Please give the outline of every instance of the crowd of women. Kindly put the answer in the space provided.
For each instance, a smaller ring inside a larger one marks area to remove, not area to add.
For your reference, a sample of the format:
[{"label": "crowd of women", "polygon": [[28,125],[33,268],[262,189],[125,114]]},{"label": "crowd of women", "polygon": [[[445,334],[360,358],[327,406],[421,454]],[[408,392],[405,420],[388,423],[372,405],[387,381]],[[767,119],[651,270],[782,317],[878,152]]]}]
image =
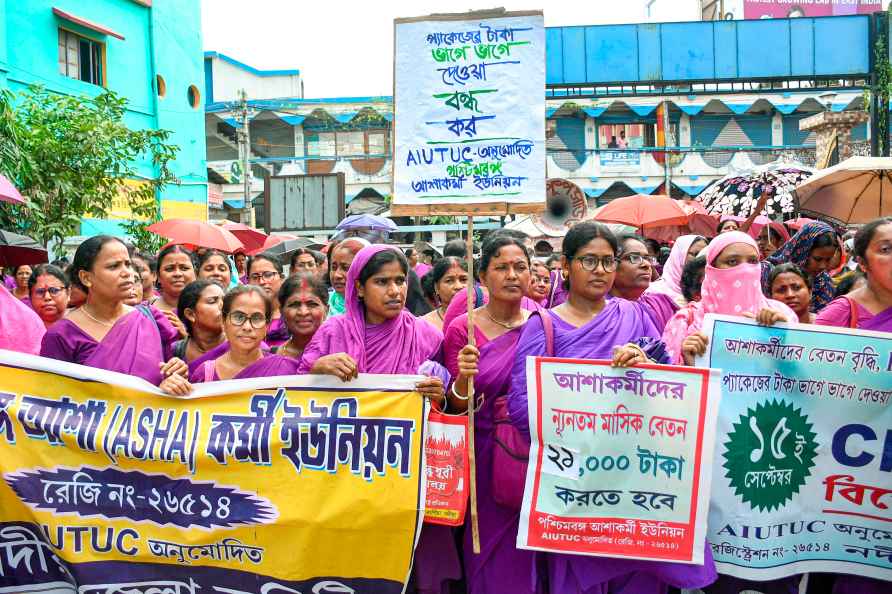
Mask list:
[{"label": "crowd of women", "polygon": [[[691,365],[708,343],[701,329],[706,313],[746,316],[763,323],[821,324],[892,332],[892,217],[869,223],[847,238],[823,222],[810,222],[792,235],[778,223],[756,233],[751,220],[721,222],[714,239],[683,235],[667,250],[634,235],[616,235],[601,223],[581,222],[565,233],[560,256],[541,261],[531,257],[528,237],[505,229],[490,233],[482,243],[472,283],[466,271],[463,242],[451,243],[438,261],[412,265],[399,249],[354,238],[328,245],[326,257],[301,249],[290,258],[288,275],[279,259],[262,254],[246,260],[206,249],[197,254],[175,244],[153,256],[139,254],[115,237],[95,236],[82,243],[65,271],[55,264],[12,269],[9,288],[0,288],[0,347],[142,377],[171,395],[188,395],[195,383],[226,379],[301,374],[328,374],[347,381],[361,373],[419,374],[418,392],[447,414],[466,414],[471,381],[476,385],[475,418],[480,554],[472,553],[470,532],[425,524],[418,546],[412,584],[417,592],[467,591],[476,594],[557,594],[660,593],[675,589],[702,589],[707,592],[800,592],[803,575],[759,584],[717,575],[707,543],[703,566],[538,553],[515,547],[528,444],[526,357],[541,355],[609,360],[622,367],[650,361]],[[810,575],[811,592],[888,592],[892,584],[856,576]],[[475,306],[472,329],[476,346],[468,345],[467,292]]]}]

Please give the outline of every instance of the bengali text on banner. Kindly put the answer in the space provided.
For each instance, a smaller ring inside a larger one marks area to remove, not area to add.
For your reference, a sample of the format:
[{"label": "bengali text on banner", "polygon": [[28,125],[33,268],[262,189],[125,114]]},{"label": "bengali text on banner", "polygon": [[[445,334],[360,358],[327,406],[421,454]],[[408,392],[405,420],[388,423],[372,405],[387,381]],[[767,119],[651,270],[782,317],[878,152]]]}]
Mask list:
[{"label": "bengali text on banner", "polygon": [[892,360],[892,334],[809,325],[764,327],[740,318],[707,316],[703,330],[710,339],[706,355],[696,362],[702,367],[722,368],[722,396],[717,431],[708,537],[719,572],[747,579],[766,580],[807,572],[848,573],[892,581]]},{"label": "bengali text on banner", "polygon": [[81,594],[166,592],[171,594],[301,592],[313,593],[376,592],[399,594],[407,582],[424,506],[423,449],[427,403],[414,390],[415,376],[363,376],[347,385],[326,376],[294,376],[219,382],[197,386],[195,398],[168,398],[138,378],[0,350],[0,592],[18,592],[23,587]]},{"label": "bengali text on banner", "polygon": [[465,20],[446,15],[396,20],[394,38],[394,204],[451,204],[497,202],[545,203],[545,39],[543,14],[538,12],[504,13],[500,16],[469,14]]},{"label": "bengali text on banner", "polygon": [[703,564],[704,550],[719,377],[718,371],[655,365],[615,368],[603,361],[530,357],[527,361],[530,430],[532,443],[517,545],[523,548],[567,553]]}]

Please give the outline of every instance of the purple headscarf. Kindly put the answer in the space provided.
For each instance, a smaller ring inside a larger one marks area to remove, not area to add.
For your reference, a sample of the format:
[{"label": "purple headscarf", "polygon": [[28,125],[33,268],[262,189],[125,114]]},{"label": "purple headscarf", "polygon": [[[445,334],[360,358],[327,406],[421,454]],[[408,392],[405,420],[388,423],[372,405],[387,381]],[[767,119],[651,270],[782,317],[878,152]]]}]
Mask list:
[{"label": "purple headscarf", "polygon": [[347,275],[345,291],[345,314],[328,319],[319,329],[304,352],[300,365],[300,373],[308,373],[317,359],[326,355],[341,352],[348,353],[356,362],[361,373],[417,373],[421,364],[436,357],[439,353],[443,339],[442,333],[427,322],[417,318],[404,308],[395,318],[376,325],[366,323],[364,307],[357,293],[356,284],[363,269],[373,256],[385,250],[398,251],[391,245],[370,245],[360,250],[354,258]]}]

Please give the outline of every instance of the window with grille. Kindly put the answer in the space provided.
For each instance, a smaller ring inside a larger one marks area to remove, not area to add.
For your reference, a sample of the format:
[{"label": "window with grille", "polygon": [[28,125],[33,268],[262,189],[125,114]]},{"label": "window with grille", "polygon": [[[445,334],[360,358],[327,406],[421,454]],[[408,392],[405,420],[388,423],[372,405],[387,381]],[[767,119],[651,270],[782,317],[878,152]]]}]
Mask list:
[{"label": "window with grille", "polygon": [[96,85],[103,86],[104,82],[103,61],[104,45],[96,41],[78,35],[63,29],[59,29],[59,71],[63,75]]}]

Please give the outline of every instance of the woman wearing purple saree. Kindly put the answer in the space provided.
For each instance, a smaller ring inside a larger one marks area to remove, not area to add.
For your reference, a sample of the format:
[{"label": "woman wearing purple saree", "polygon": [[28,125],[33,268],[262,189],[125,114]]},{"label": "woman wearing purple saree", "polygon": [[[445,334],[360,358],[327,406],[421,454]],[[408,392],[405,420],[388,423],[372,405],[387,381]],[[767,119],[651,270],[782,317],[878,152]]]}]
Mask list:
[{"label": "woman wearing purple saree", "polygon": [[[854,328],[892,333],[892,216],[872,221],[860,229],[854,238],[854,253],[867,279],[866,285],[830,303],[818,315],[814,323],[823,325]],[[878,594],[892,590],[892,584],[881,580],[852,575],[836,575],[832,594]]]},{"label": "woman wearing purple saree", "polygon": [[[612,286],[617,266],[617,240],[606,226],[596,223],[587,222],[573,226],[563,240],[562,272],[569,286],[568,300],[560,306],[530,318],[520,338],[513,366],[508,408],[512,422],[524,435],[529,435],[526,357],[546,355],[547,349],[543,323],[539,316],[550,316],[554,332],[554,356],[562,357],[612,360],[615,366],[628,366],[651,359],[660,362],[666,359],[665,350],[649,314],[642,305],[617,297],[605,299]],[[678,588],[700,588],[716,580],[716,572],[709,548],[704,544],[704,565],[591,557],[546,553],[550,591],[563,594],[654,594],[667,592],[670,586]]]},{"label": "woman wearing purple saree", "polygon": [[88,239],[79,246],[70,269],[71,282],[87,294],[87,301],[48,329],[43,339],[40,352],[42,356],[107,370],[138,376],[155,385],[163,385],[162,380],[186,372],[186,363],[176,358],[168,360],[170,343],[177,337],[177,332],[162,312],[151,306],[130,307],[123,303],[129,298],[134,280],[134,274],[127,248],[118,238],[100,235]]},{"label": "woman wearing purple saree", "polygon": [[[418,374],[429,376],[416,384],[416,391],[441,407],[444,402],[444,386],[448,380],[448,373],[435,359],[439,358],[442,344],[442,333],[427,322],[413,315],[405,309],[408,286],[408,263],[401,251],[389,245],[370,245],[360,249],[350,264],[345,283],[345,313],[328,319],[317,331],[305,349],[300,362],[299,373],[334,375],[346,382],[361,373],[394,374]],[[461,570],[451,531],[448,527],[424,524],[416,551],[413,575],[417,592],[438,594],[448,591],[448,581],[461,578]]]},{"label": "woman wearing purple saree", "polygon": [[240,379],[297,374],[298,362],[292,358],[269,354],[260,347],[267,334],[272,316],[272,304],[263,288],[253,285],[239,285],[228,292],[224,298],[222,307],[223,327],[229,349],[215,359],[206,361],[190,373],[190,383],[197,383],[233,379]]},{"label": "woman wearing purple saree", "polygon": [[529,255],[521,241],[511,237],[493,234],[483,244],[479,275],[489,295],[488,302],[475,310],[474,321],[476,348],[468,345],[467,313],[457,316],[447,329],[444,347],[444,360],[455,381],[450,392],[450,410],[458,411],[467,410],[468,378],[474,377],[478,402],[475,415],[475,451],[477,463],[477,497],[481,551],[479,555],[473,553],[470,528],[466,525],[464,551],[466,578],[470,594],[533,594],[545,592],[541,572],[536,571],[536,563],[541,556],[532,551],[518,549],[515,544],[520,510],[498,504],[493,494],[496,399],[507,394],[515,351],[524,324],[532,313],[521,305],[531,276]]}]

